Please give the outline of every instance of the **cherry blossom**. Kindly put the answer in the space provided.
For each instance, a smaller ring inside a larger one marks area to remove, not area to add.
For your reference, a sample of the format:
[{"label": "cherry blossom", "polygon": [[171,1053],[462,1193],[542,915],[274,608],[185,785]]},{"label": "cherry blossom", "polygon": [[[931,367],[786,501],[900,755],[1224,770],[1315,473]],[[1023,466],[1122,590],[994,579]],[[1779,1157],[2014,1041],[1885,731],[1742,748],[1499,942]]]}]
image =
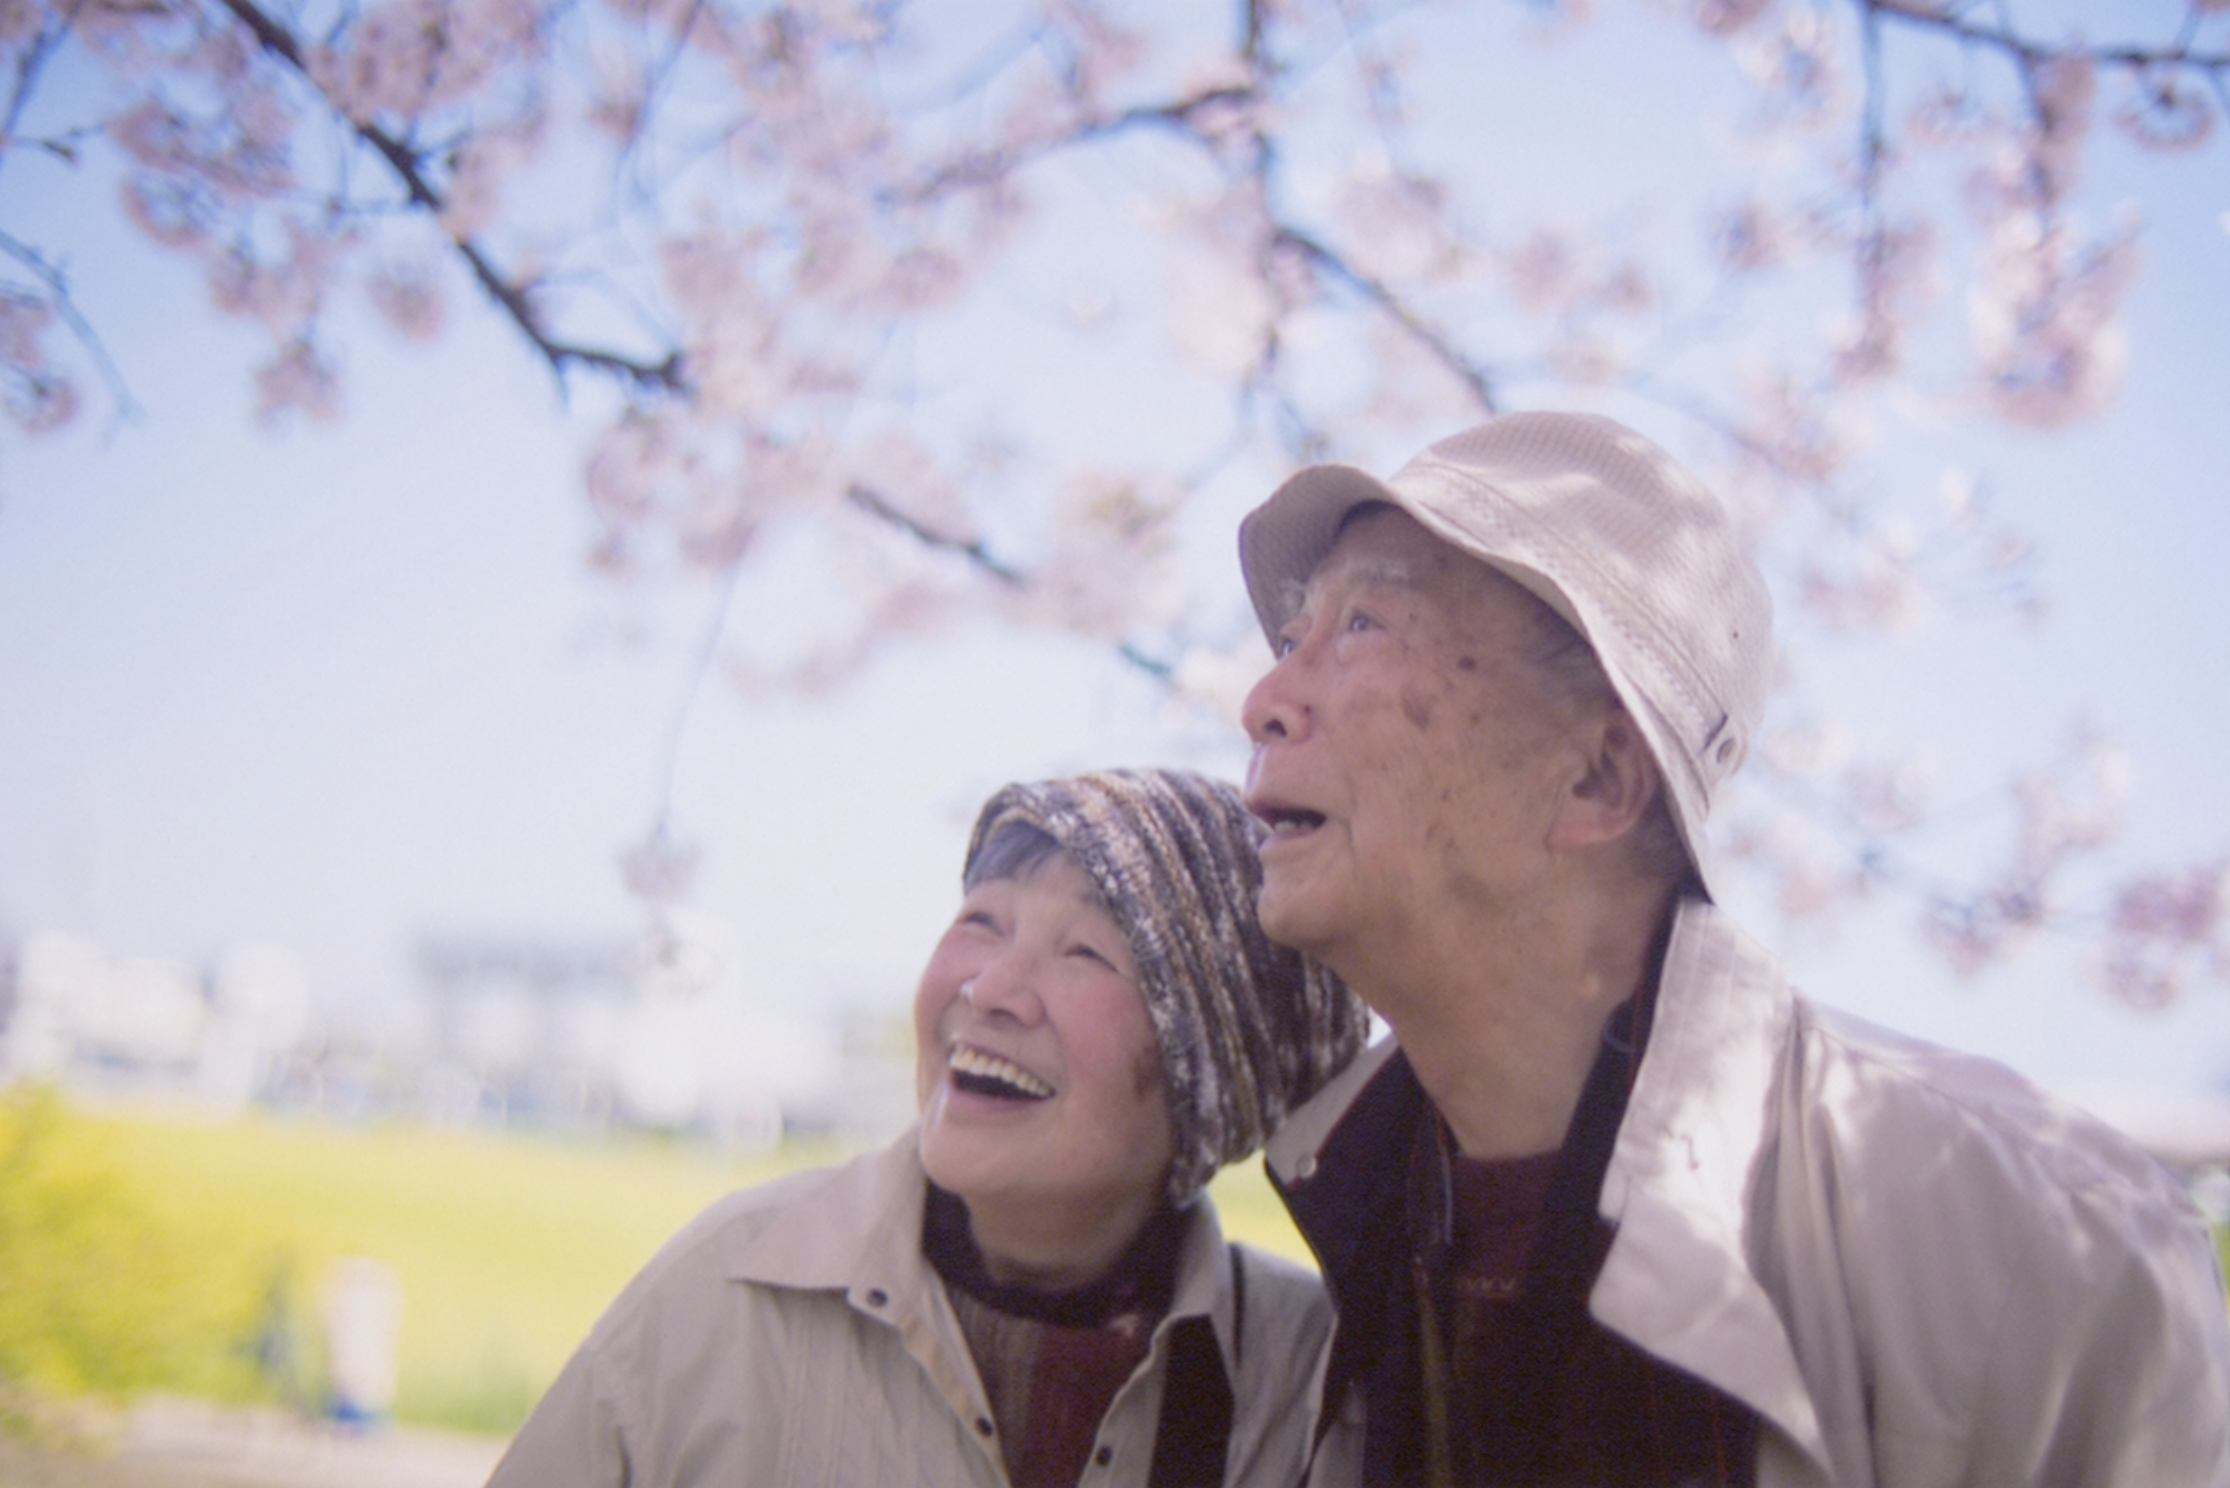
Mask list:
[{"label": "cherry blossom", "polygon": [[[2013,494],[1963,474],[1940,493],[1885,491],[1873,477],[1885,430],[1910,417],[2053,431],[2105,409],[2130,358],[2122,310],[2143,261],[2140,225],[2103,214],[2083,174],[2104,135],[2189,163],[2214,147],[2230,76],[2230,0],[2193,0],[2156,24],[2101,14],[2062,32],[2010,0],[1698,0],[1534,5],[1543,33],[1574,33],[1599,9],[1698,38],[1746,93],[1744,182],[1694,213],[1634,182],[1639,207],[1612,220],[1507,211],[1489,170],[1441,148],[1420,78],[1469,9],[1392,0],[1025,0],[950,9],[869,0],[310,0],[0,0],[0,155],[107,153],[132,228],[198,266],[213,304],[263,337],[248,389],[261,419],[337,418],[344,405],[343,307],[367,304],[400,336],[435,343],[473,296],[566,388],[593,378],[611,390],[581,466],[593,565],[621,585],[739,584],[806,530],[833,616],[781,655],[717,646],[706,670],[748,687],[836,687],[887,642],[979,617],[1088,638],[1165,683],[1179,708],[1225,704],[1248,664],[1246,626],[1185,561],[1214,472],[1376,454],[1498,408],[1563,403],[1638,413],[1730,499],[1791,619],[1789,706],[1759,748],[1761,784],[1730,834],[1793,917],[1896,889],[1957,965],[1984,967],[2021,938],[2085,920],[2068,884],[2113,852],[2122,799],[2101,748],[2011,782],[1997,808],[2002,853],[1941,872],[1916,847],[1939,817],[1930,772],[1900,758],[1863,758],[1800,698],[1806,644],[1905,634],[1977,611],[2045,613]],[[914,343],[1023,299],[1008,271],[1055,243],[1070,276],[1043,296],[1069,356],[1111,369],[1162,356],[1225,410],[1209,447],[1084,462],[1057,437],[948,400],[910,360]],[[19,431],[56,427],[117,379],[38,246],[0,237],[0,400]],[[2104,978],[2139,1001],[2224,973],[2218,870],[2135,871],[2089,911]],[[646,902],[669,903],[688,887],[663,821],[626,870]]]}]

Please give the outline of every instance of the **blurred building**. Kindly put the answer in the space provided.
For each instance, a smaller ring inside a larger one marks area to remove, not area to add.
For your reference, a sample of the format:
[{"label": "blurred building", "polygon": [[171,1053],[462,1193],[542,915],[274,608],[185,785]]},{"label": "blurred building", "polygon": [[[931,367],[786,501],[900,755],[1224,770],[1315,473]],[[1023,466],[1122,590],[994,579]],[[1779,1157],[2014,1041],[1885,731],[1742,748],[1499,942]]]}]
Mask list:
[{"label": "blurred building", "polygon": [[911,1115],[910,1050],[892,1051],[880,1028],[855,1026],[815,1005],[771,1006],[747,993],[743,949],[727,926],[707,916],[669,910],[656,932],[636,940],[566,944],[446,937],[423,942],[416,959],[433,1030],[421,1078],[421,1113],[439,1119],[576,1128],[619,1124],[705,1134],[729,1146],[768,1146],[786,1133],[825,1132],[868,1141],[899,1129]]},{"label": "blurred building", "polygon": [[228,949],[211,968],[146,956],[117,956],[85,936],[50,930],[32,935],[16,953],[0,1043],[0,1083],[39,1078],[97,1092],[166,1097],[238,1110],[254,1099],[307,1030],[309,1010],[306,978],[296,957],[274,945],[247,943]]},{"label": "blurred building", "polygon": [[817,998],[768,1006],[747,995],[741,945],[718,921],[672,910],[654,936],[579,941],[450,935],[426,938],[414,955],[423,1019],[416,1037],[378,1039],[316,1020],[301,963],[278,946],[237,945],[208,965],[113,953],[84,935],[43,931],[0,963],[0,1082],[47,1080],[93,1098],[147,1099],[237,1113],[251,1104],[351,1120],[385,1117],[577,1131],[632,1126],[705,1136],[731,1146],[757,1149],[795,1132],[874,1142],[901,1129],[912,1115],[911,1050],[903,1019],[831,1017]]}]

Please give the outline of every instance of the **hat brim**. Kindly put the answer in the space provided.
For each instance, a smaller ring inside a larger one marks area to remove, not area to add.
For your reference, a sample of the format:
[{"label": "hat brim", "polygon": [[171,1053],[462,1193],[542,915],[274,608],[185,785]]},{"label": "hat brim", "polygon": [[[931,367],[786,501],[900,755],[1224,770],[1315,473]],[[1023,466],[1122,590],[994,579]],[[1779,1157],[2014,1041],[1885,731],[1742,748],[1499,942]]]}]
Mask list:
[{"label": "hat brim", "polygon": [[1279,630],[1296,614],[1307,582],[1335,544],[1348,514],[1361,505],[1384,503],[1405,512],[1436,537],[1516,582],[1590,639],[1589,628],[1562,587],[1540,570],[1501,555],[1481,550],[1477,539],[1451,524],[1443,513],[1355,467],[1330,464],[1306,468],[1293,476],[1240,522],[1239,544],[1242,572],[1259,622],[1274,648]]}]

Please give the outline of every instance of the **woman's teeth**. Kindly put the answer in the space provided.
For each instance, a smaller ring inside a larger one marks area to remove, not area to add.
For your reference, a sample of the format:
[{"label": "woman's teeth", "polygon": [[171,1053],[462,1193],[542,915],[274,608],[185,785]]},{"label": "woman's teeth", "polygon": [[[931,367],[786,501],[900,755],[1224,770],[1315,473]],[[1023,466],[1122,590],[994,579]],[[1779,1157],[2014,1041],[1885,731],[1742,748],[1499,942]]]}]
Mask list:
[{"label": "woman's teeth", "polygon": [[965,1045],[955,1045],[948,1057],[948,1064],[960,1088],[976,1094],[1037,1100],[1048,1098],[1055,1092],[1050,1085],[1011,1061]]}]

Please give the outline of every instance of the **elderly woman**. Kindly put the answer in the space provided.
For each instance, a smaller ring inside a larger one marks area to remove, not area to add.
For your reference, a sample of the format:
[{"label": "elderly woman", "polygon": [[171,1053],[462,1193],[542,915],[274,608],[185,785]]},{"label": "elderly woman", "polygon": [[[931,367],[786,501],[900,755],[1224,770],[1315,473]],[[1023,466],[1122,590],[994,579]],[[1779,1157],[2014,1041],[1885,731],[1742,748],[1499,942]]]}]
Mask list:
[{"label": "elderly woman", "polygon": [[1264,938],[1253,914],[1259,875],[1251,821],[1231,788],[1186,774],[1147,770],[1007,787],[986,803],[970,840],[960,911],[931,954],[916,995],[919,1125],[885,1152],[730,1196],[671,1240],[604,1315],[511,1446],[490,1488],[563,1485],[816,1484],[1141,1485],[1299,1482],[1312,1438],[1307,1385],[1331,1318],[1313,1275],[1223,1240],[1202,1184],[1343,1066],[1361,1043],[1364,1013],[1335,980]]}]

